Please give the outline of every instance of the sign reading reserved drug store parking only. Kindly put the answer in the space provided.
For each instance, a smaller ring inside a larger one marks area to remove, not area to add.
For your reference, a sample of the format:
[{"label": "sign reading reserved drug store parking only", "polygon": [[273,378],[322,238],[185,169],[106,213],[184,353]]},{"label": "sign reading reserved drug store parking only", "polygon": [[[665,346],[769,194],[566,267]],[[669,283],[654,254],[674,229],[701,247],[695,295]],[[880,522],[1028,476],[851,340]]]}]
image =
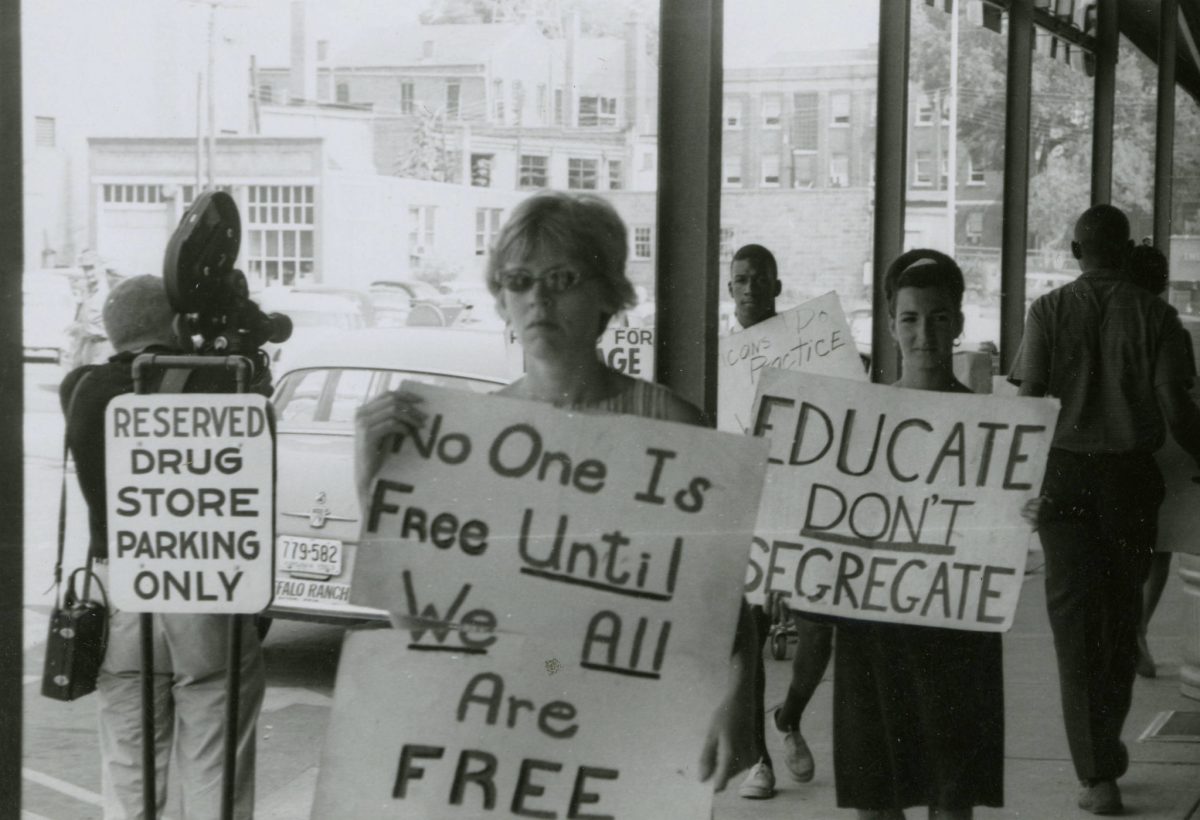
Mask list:
[{"label": "sign reading reserved drug store parking only", "polygon": [[106,412],[106,482],[110,596],[115,607],[131,612],[186,613],[257,613],[270,603],[273,588],[274,448],[267,398],[256,394],[130,394],[114,398]]}]

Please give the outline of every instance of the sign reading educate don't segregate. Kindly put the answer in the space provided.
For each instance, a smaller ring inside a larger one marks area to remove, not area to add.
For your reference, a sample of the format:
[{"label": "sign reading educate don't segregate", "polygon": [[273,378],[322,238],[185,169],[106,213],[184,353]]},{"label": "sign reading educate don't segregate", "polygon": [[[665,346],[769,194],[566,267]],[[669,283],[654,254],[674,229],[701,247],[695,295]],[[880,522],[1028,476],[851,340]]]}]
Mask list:
[{"label": "sign reading educate don't segregate", "polygon": [[1057,400],[968,395],[904,389],[773,369],[763,374],[755,406],[753,433],[770,439],[771,450],[747,581],[747,600],[762,603],[768,591],[783,594],[792,609],[868,620],[909,623],[982,631],[1004,631],[1011,625],[1032,533],[1019,511],[1039,491],[1058,411]]},{"label": "sign reading educate don't segregate", "polygon": [[495,812],[497,816],[650,818],[708,816],[712,787],[697,782],[697,763],[710,718],[726,690],[731,648],[767,449],[764,441],[637,417],[563,412],[548,405],[405,384],[423,397],[424,428],[395,438],[367,499],[351,594],[352,603],[388,609],[406,629],[354,637],[344,652],[313,816],[464,818]]},{"label": "sign reading educate don't segregate", "polygon": [[752,428],[752,406],[760,378],[771,368],[818,373],[861,381],[867,378],[848,324],[836,293],[829,292],[743,330],[720,339],[718,374],[718,429],[734,432],[746,432]]},{"label": "sign reading educate don't segregate", "polygon": [[106,411],[106,480],[110,598],[116,607],[131,612],[232,614],[260,612],[270,603],[273,585],[274,477],[274,446],[267,398],[256,394],[126,394],[111,400]]}]

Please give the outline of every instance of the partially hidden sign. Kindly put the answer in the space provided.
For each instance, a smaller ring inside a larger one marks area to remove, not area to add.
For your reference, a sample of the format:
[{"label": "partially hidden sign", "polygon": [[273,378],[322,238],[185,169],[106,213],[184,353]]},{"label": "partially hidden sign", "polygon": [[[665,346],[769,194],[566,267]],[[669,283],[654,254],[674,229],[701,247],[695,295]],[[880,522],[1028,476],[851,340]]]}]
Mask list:
[{"label": "partially hidden sign", "polygon": [[1058,412],[1058,400],[969,395],[912,390],[772,369],[760,379],[753,432],[771,440],[771,450],[747,581],[747,599],[760,604],[768,591],[781,593],[792,609],[868,620],[928,625],[979,631],[1004,631],[1010,627],[1022,581],[1026,555],[1034,535],[1020,514],[1024,503],[1038,494]]},{"label": "partially hidden sign", "polygon": [[734,432],[747,432],[752,426],[751,409],[759,382],[766,369],[773,368],[816,373],[863,381],[868,379],[836,293],[829,292],[748,328],[719,339],[718,392],[718,429]]},{"label": "partially hidden sign", "polygon": [[[609,326],[597,341],[597,354],[608,367],[627,375],[653,382],[655,373],[654,329],[650,327],[627,327]],[[506,327],[505,334],[508,365],[513,378],[519,377],[524,371],[524,358],[522,348],[514,331]]]},{"label": "partially hidden sign", "polygon": [[496,816],[653,818],[708,816],[712,788],[697,781],[697,763],[707,725],[727,686],[730,653],[767,451],[766,441],[629,416],[571,413],[540,404],[405,383],[423,397],[424,429],[397,438],[372,486],[354,572],[351,603],[387,609],[407,627],[349,641],[342,663],[338,688],[314,817],[449,818]]},{"label": "partially hidden sign", "polygon": [[106,412],[106,476],[110,599],[117,608],[133,612],[233,614],[261,612],[271,601],[273,584],[274,446],[267,398],[256,394],[126,394],[111,400]]}]

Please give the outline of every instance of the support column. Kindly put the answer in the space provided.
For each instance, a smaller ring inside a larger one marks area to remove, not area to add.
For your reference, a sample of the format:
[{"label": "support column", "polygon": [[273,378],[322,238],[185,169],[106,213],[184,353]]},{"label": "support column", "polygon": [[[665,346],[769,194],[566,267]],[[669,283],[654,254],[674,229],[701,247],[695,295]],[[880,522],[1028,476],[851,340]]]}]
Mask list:
[{"label": "support column", "polygon": [[0,575],[0,657],[7,661],[0,665],[0,807],[5,807],[1,814],[14,817],[20,814],[22,745],[23,565],[23,417],[22,272],[24,267],[22,130],[26,119],[22,111],[21,74],[20,0],[0,0],[0,112],[0,190],[4,190],[5,206],[0,212],[0,435],[0,475],[7,476],[5,490],[0,496],[0,519],[5,523],[0,534],[0,563],[5,569]]},{"label": "support column", "polygon": [[903,250],[905,209],[907,141],[908,51],[910,25],[910,3],[905,0],[880,0],[877,106],[875,210],[873,247],[872,330],[872,353],[871,376],[874,382],[891,383],[899,378],[899,354],[889,329],[889,314],[884,292],[884,276],[888,266]]},{"label": "support column", "polygon": [[1157,108],[1155,156],[1155,177],[1153,223],[1153,244],[1170,260],[1170,249],[1175,109],[1175,85],[1177,52],[1178,6],[1177,0],[1159,0],[1160,17],[1158,67]]},{"label": "support column", "polygon": [[1091,197],[1091,205],[1108,204],[1111,200],[1113,168],[1113,136],[1115,101],[1116,73],[1119,46],[1118,5],[1117,0],[1097,0],[1097,20],[1095,62]]},{"label": "support column", "polygon": [[1005,126],[1003,214],[1001,258],[1001,311],[1000,350],[1002,372],[1009,373],[1023,334],[1025,306],[1025,276],[1030,155],[1029,125],[1030,119],[1033,45],[1034,41],[1033,0],[1012,0],[1009,9],[1009,27]]},{"label": "support column", "polygon": [[675,390],[715,418],[717,389],[716,384],[717,309],[721,274],[719,266],[723,0],[662,0],[660,35],[661,71],[659,85],[656,314],[656,381]]}]

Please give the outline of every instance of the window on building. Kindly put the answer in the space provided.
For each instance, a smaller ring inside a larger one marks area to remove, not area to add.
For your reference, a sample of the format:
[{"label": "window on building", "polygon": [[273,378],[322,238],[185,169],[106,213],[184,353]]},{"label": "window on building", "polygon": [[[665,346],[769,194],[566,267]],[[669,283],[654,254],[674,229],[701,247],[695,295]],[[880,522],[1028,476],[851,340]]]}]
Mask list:
[{"label": "window on building", "polygon": [[838,188],[849,187],[849,157],[845,154],[833,154],[830,159],[829,172],[829,183],[830,187]]},{"label": "window on building", "polygon": [[927,151],[918,151],[915,156],[913,182],[913,187],[932,187],[933,183],[933,158],[931,153]]},{"label": "window on building", "polygon": [[948,155],[942,154],[940,162],[940,185],[941,189],[948,189],[949,185],[949,172]]},{"label": "window on building", "polygon": [[412,114],[414,110],[415,91],[413,82],[401,82],[400,93],[400,112],[403,114]]},{"label": "window on building", "polygon": [[740,156],[723,157],[722,166],[722,183],[724,187],[742,187],[742,162]]},{"label": "window on building", "polygon": [[782,113],[782,96],[778,94],[763,94],[761,101],[761,107],[762,127],[765,129],[777,129],[781,127]]},{"label": "window on building", "polygon": [[656,164],[656,153],[652,150],[647,150],[642,153],[642,157],[641,170],[644,172],[650,172],[655,170]]},{"label": "window on building", "polygon": [[447,84],[446,89],[446,113],[448,118],[457,120],[460,116],[460,103],[461,85],[457,82],[452,82]]},{"label": "window on building", "polygon": [[648,260],[652,258],[653,243],[652,230],[651,226],[634,226],[633,233],[633,258],[639,260]]},{"label": "window on building", "polygon": [[554,123],[558,125],[564,124],[564,97],[562,88],[558,88],[554,90]]},{"label": "window on building", "polygon": [[326,40],[318,40],[316,44],[317,60],[322,62],[328,60],[329,56],[328,49],[330,43]]},{"label": "window on building", "polygon": [[781,163],[779,155],[770,155],[762,157],[761,172],[761,178],[760,182],[763,187],[779,187],[780,183],[780,169]]},{"label": "window on building", "polygon": [[514,123],[518,125],[522,125],[524,118],[524,112],[525,94],[523,82],[518,79],[512,81],[512,102]]},{"label": "window on building", "polygon": [[807,151],[816,151],[818,146],[818,94],[813,92],[794,94],[795,122],[793,138],[793,144],[796,149]]},{"label": "window on building", "polygon": [[918,94],[917,98],[916,125],[929,125],[933,123],[934,115],[934,108],[933,103],[927,95],[923,94]]},{"label": "window on building", "polygon": [[849,126],[850,122],[851,108],[851,95],[848,93],[835,93],[830,96],[831,104],[831,127],[844,127]]},{"label": "window on building", "polygon": [[725,96],[723,100],[723,120],[724,128],[728,130],[737,130],[741,128],[744,116],[744,102],[742,98],[732,97]]},{"label": "window on building", "polygon": [[494,160],[494,154],[472,154],[470,159],[471,177],[471,186],[476,187],[491,187],[492,179],[492,171]]},{"label": "window on building", "polygon": [[336,88],[336,101],[339,103],[350,103],[350,94],[349,85],[346,83],[337,83]]},{"label": "window on building", "polygon": [[56,119],[52,117],[35,117],[35,145],[39,147],[56,147]]},{"label": "window on building", "polygon": [[724,225],[720,226],[719,241],[719,257],[723,267],[729,264],[736,249],[735,243],[737,236],[736,229],[730,226]]},{"label": "window on building", "polygon": [[476,208],[476,228],[475,255],[482,256],[486,254],[493,240],[499,232],[502,212],[501,208]]},{"label": "window on building", "polygon": [[503,79],[497,79],[493,81],[493,117],[495,122],[499,124],[504,124],[506,115],[504,95],[505,91]]},{"label": "window on building", "polygon": [[817,176],[817,156],[815,152],[805,152],[795,151],[793,155],[792,188],[816,188]]},{"label": "window on building", "polygon": [[624,188],[623,169],[623,163],[619,160],[608,160],[608,178],[609,184],[608,186],[610,190],[620,190]]},{"label": "window on building", "polygon": [[608,126],[616,124],[616,99],[611,97],[581,96],[578,102],[578,127],[585,127]]},{"label": "window on building", "polygon": [[596,190],[598,186],[598,159],[568,158],[568,189]]},{"label": "window on building", "polygon": [[986,163],[982,151],[972,150],[968,156],[968,179],[967,184],[973,186],[985,184],[986,178]]},{"label": "window on building", "polygon": [[104,184],[102,188],[102,198],[105,203],[118,203],[126,205],[157,205],[165,201],[163,186],[159,185],[133,184]]},{"label": "window on building", "polygon": [[273,102],[273,89],[271,83],[260,83],[258,89],[258,99],[260,103],[269,104]]},{"label": "window on building", "polygon": [[251,185],[247,191],[247,235],[248,239],[247,272],[252,281],[263,286],[274,285],[290,286],[313,275],[315,267],[314,241],[315,209],[315,186],[293,185]]},{"label": "window on building", "polygon": [[409,218],[409,248],[410,258],[418,260],[434,252],[436,239],[435,222],[436,210],[435,206],[414,206],[408,208]]},{"label": "window on building", "polygon": [[520,173],[519,186],[523,188],[543,188],[548,187],[548,157],[543,155],[522,155],[520,162]]},{"label": "window on building", "polygon": [[968,244],[977,245],[981,244],[983,235],[984,217],[983,211],[971,211],[966,215],[965,224],[965,236]]},{"label": "window on building", "polygon": [[547,87],[544,83],[537,86],[537,123],[543,125],[548,124],[548,104]]}]

